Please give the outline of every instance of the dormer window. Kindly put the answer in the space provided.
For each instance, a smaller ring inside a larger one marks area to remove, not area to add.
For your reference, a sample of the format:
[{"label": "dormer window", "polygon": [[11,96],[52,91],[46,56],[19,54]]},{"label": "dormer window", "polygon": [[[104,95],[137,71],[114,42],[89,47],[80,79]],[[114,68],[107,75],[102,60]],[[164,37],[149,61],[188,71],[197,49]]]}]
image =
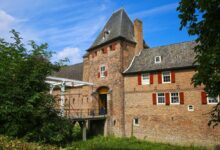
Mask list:
[{"label": "dormer window", "polygon": [[103,41],[110,33],[110,30],[105,29],[103,35],[104,33],[103,37]]},{"label": "dormer window", "polygon": [[155,56],[155,63],[161,63],[161,56]]}]

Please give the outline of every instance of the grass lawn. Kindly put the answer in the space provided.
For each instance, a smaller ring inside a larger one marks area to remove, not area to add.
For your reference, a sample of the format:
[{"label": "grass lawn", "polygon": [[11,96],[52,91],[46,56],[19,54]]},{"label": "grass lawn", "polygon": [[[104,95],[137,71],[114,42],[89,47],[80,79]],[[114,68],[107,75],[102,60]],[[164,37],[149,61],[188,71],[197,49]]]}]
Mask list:
[{"label": "grass lawn", "polygon": [[192,147],[194,146],[186,147],[167,144],[155,143],[134,139],[136,138],[125,138],[105,137],[99,136],[89,140],[85,142],[81,141],[73,142],[73,143],[66,146],[66,148],[62,148],[50,145],[46,145],[37,143],[33,143],[27,142],[21,139],[13,139],[13,140],[9,138],[4,136],[0,136],[0,147],[1,147],[5,150],[65,150],[116,150],[205,150],[205,148],[199,147]]},{"label": "grass lawn", "polygon": [[167,144],[158,143],[154,143],[136,139],[134,138],[122,138],[108,137],[104,137],[98,136],[100,137],[96,137],[85,142],[81,141],[77,142],[73,142],[72,146],[79,150],[205,150],[206,148],[190,146],[191,147],[186,147],[173,145]]}]

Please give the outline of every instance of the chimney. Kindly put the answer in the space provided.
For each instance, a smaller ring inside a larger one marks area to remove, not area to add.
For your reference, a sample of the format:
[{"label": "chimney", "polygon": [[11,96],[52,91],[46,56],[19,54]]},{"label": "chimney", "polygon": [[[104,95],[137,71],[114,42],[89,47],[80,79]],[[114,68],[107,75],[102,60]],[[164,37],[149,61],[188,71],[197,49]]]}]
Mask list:
[{"label": "chimney", "polygon": [[143,40],[143,34],[142,21],[138,19],[135,19],[134,22],[134,33],[135,39],[137,43],[135,49],[135,54],[137,55],[143,48],[143,43],[144,45]]}]

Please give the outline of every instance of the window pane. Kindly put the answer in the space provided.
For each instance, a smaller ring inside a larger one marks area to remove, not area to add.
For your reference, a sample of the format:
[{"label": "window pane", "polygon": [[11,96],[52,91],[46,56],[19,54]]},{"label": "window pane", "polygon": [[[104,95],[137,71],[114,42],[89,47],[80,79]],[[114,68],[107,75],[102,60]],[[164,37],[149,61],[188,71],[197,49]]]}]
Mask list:
[{"label": "window pane", "polygon": [[171,77],[170,72],[165,72],[161,73],[163,74],[163,82],[171,82]]},{"label": "window pane", "polygon": [[134,118],[133,121],[134,126],[135,125],[139,125],[139,119],[138,118]]},{"label": "window pane", "polygon": [[160,63],[161,61],[161,56],[155,56],[155,63]]},{"label": "window pane", "polygon": [[146,74],[142,74],[142,83],[145,84],[149,84],[150,80],[149,82],[149,74],[147,72]]},{"label": "window pane", "polygon": [[105,66],[101,66],[100,69],[101,77],[105,77],[105,73],[106,67]]},{"label": "window pane", "polygon": [[179,103],[179,97],[178,93],[171,93],[171,103]]},{"label": "window pane", "polygon": [[215,103],[213,104],[218,103],[218,98],[216,97],[217,98],[209,97],[208,98],[208,103]]},{"label": "window pane", "polygon": [[158,93],[157,96],[157,100],[158,104],[165,104],[165,97],[164,93]]}]

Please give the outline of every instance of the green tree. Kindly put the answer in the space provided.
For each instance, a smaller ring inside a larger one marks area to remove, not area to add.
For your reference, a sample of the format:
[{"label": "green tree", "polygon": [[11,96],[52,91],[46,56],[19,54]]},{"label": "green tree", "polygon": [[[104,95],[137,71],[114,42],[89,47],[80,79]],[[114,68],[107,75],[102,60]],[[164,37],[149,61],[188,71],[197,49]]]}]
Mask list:
[{"label": "green tree", "polygon": [[[196,67],[197,72],[194,76],[192,80],[195,86],[201,85],[205,85],[205,90],[209,97],[216,97],[220,92],[220,0],[181,0],[177,9],[179,12],[179,17],[181,20],[181,31],[185,27],[187,28],[189,35],[194,35],[197,37],[196,41],[198,44],[194,49],[196,53],[196,59],[195,63],[197,64],[197,69]],[[216,126],[220,120],[220,102],[213,109],[210,113],[211,113],[211,119],[209,125]]]},{"label": "green tree", "polygon": [[54,108],[54,98],[48,94],[49,86],[45,82],[45,78],[60,67],[59,63],[53,64],[49,61],[52,53],[47,51],[47,44],[38,45],[33,41],[30,42],[30,50],[27,49],[22,42],[18,32],[13,30],[11,31],[14,42],[10,43],[5,41],[1,38],[0,43],[0,134],[4,134],[15,137],[22,137],[32,141],[40,141],[45,143],[62,144],[72,139],[72,126],[70,122],[59,116],[57,111]]}]

